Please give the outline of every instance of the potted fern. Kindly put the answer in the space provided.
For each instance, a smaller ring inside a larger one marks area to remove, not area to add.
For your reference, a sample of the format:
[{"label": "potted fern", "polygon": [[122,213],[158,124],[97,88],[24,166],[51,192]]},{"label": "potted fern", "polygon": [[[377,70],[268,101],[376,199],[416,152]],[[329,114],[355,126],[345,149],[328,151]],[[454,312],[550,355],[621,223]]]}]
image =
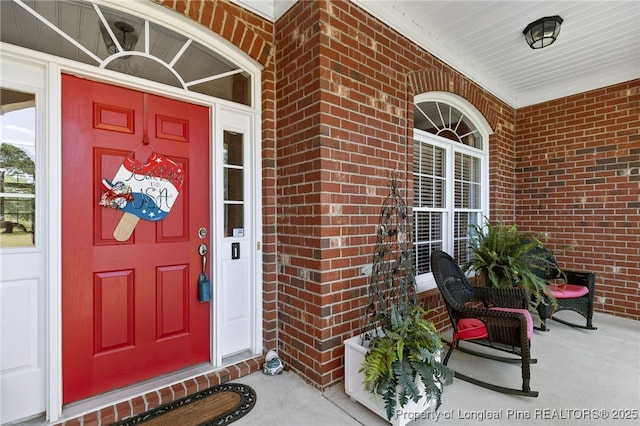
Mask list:
[{"label": "potted fern", "polygon": [[[363,312],[360,335],[345,340],[345,390],[348,395],[395,425],[403,425],[412,420],[416,414],[439,407],[444,386],[451,382],[454,373],[441,363],[442,343],[433,323],[427,320],[425,310],[416,303],[416,286],[412,252],[408,247],[410,240],[407,210],[397,191],[397,185],[394,179],[391,193],[386,199],[381,212],[369,284],[369,297]],[[404,417],[403,412],[412,414]]]},{"label": "potted fern", "polygon": [[437,410],[440,405],[443,386],[452,382],[452,372],[441,363],[442,343],[432,322],[425,320],[425,311],[419,306],[415,306],[403,316],[396,307],[392,306],[390,321],[390,327],[386,328],[383,335],[373,337],[361,369],[364,374],[364,384],[367,391],[382,396],[385,404],[387,418],[390,419],[399,407],[404,408],[410,401],[416,403],[428,396]]},{"label": "potted fern", "polygon": [[501,222],[493,224],[487,220],[484,226],[472,225],[470,245],[473,255],[470,261],[463,265],[463,270],[470,270],[474,272],[477,282],[481,285],[503,288],[516,286],[525,288],[530,295],[533,307],[541,303],[556,303],[548,290],[546,282],[536,273],[536,269],[558,268],[548,258],[538,255],[543,244],[539,238],[533,234],[520,232],[515,225],[506,225]]}]

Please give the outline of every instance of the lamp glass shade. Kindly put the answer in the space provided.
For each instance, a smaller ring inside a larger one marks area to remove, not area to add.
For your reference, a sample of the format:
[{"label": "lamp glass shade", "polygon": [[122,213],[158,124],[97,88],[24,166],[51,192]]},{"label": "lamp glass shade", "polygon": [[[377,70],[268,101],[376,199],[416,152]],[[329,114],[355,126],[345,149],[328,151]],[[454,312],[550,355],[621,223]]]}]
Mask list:
[{"label": "lamp glass shade", "polygon": [[117,45],[118,44],[123,51],[131,51],[135,48],[138,38],[133,27],[125,22],[119,21],[109,25],[111,26],[112,33],[116,40],[113,39],[106,28],[102,24],[100,28],[107,50],[111,54],[116,53],[120,50]]},{"label": "lamp glass shade", "polygon": [[523,32],[529,46],[533,49],[539,49],[550,45],[555,42],[560,31],[560,27],[563,21],[563,19],[559,16],[553,16],[549,17],[545,17],[529,24]]}]

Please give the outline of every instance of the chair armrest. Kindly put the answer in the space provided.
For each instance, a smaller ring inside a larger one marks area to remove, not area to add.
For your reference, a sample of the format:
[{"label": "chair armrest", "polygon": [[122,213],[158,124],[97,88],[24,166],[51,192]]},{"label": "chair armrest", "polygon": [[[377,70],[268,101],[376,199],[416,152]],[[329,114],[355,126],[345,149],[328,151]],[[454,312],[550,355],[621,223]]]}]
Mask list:
[{"label": "chair armrest", "polygon": [[578,271],[563,271],[566,278],[566,283],[569,284],[583,286],[588,287],[590,293],[593,293],[595,285],[595,273],[590,272]]},{"label": "chair armrest", "polygon": [[523,288],[519,287],[509,288],[476,287],[475,287],[473,289],[475,299],[482,301],[486,305],[490,305],[500,307],[520,309],[528,309],[529,297],[527,291]]}]

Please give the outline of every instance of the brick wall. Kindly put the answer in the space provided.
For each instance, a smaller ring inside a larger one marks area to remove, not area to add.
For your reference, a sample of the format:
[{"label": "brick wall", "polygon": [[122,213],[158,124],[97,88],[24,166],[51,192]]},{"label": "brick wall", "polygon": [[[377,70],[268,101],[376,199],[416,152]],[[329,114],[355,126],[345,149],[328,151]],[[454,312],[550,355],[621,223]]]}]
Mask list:
[{"label": "brick wall", "polygon": [[[513,212],[515,196],[514,151],[514,110],[440,62],[347,1],[305,1],[296,3],[276,24],[277,104],[278,286],[279,350],[287,366],[322,389],[343,379],[343,340],[357,334],[367,289],[367,277],[361,269],[371,263],[380,208],[390,188],[391,174],[398,176],[400,191],[411,201],[412,142],[409,138],[413,127],[413,94],[443,89],[466,98],[482,112],[496,132],[491,138],[491,174],[495,205]],[[422,296],[427,308],[440,307],[432,315],[437,324],[443,327],[447,322],[436,293]]]},{"label": "brick wall", "polygon": [[516,117],[516,130],[517,221],[520,229],[547,233],[549,246],[556,251],[559,262],[567,269],[594,271],[597,275],[596,286],[596,310],[640,320],[640,80],[629,82],[520,109]]}]

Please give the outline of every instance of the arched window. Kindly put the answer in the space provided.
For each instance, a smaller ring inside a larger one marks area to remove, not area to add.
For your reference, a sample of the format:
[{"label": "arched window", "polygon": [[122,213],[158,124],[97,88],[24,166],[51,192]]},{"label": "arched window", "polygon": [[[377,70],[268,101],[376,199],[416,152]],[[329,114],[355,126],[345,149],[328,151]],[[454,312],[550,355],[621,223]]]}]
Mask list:
[{"label": "arched window", "polygon": [[0,15],[2,19],[1,41],[34,50],[134,76],[190,91],[219,98],[251,106],[253,88],[251,74],[241,66],[193,39],[144,18],[137,17],[124,12],[86,1],[59,0],[42,2],[0,1]]},{"label": "arched window", "polygon": [[486,120],[469,102],[454,94],[442,92],[432,92],[416,96],[414,110],[413,212],[414,220],[414,246],[418,285],[420,292],[435,286],[429,263],[430,253],[438,248],[449,253],[461,264],[469,260],[469,225],[482,224],[483,217],[488,216],[488,196],[489,192],[488,171],[488,137],[492,132]]}]

